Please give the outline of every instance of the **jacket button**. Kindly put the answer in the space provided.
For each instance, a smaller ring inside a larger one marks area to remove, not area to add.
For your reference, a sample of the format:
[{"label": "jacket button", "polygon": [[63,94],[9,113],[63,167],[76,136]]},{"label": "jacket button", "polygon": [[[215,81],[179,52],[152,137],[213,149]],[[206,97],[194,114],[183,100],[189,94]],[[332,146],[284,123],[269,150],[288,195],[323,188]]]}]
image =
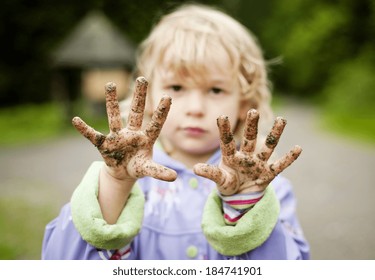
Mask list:
[{"label": "jacket button", "polygon": [[190,258],[195,258],[197,256],[198,252],[198,248],[195,246],[192,245],[188,247],[186,251],[186,255]]},{"label": "jacket button", "polygon": [[197,178],[193,177],[189,180],[189,185],[192,189],[196,189],[198,186],[198,182]]}]

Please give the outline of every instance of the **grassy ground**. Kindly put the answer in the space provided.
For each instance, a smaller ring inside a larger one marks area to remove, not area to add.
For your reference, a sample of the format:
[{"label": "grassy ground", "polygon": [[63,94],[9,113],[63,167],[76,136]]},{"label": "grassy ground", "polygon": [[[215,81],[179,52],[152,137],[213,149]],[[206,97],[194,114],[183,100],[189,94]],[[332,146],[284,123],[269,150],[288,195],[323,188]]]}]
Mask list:
[{"label": "grassy ground", "polygon": [[[0,147],[43,141],[52,139],[65,134],[73,133],[77,133],[69,120],[65,118],[61,107],[55,103],[47,103],[49,104],[35,105],[25,105],[16,107],[0,109],[0,130],[2,134],[0,138]],[[106,132],[108,128],[106,116],[102,116],[96,119],[89,117],[87,113],[80,114],[80,116],[90,125],[101,131]]]},{"label": "grassy ground", "polygon": [[351,115],[333,114],[327,113],[322,116],[321,122],[324,129],[332,131],[340,134],[345,137],[357,140],[363,142],[371,144],[375,144],[375,116],[370,116],[365,118],[355,117],[355,115]]},{"label": "grassy ground", "polygon": [[63,122],[61,111],[56,104],[45,104],[43,105],[28,105],[2,109],[0,111],[0,128],[2,132],[2,136],[0,138],[0,146],[7,145],[15,145],[29,141],[33,142],[34,141],[49,139],[58,135],[64,131],[66,127]]},{"label": "grassy ground", "polygon": [[0,259],[7,260],[17,259],[21,260],[34,259],[41,259],[41,251],[44,229],[47,223],[54,218],[51,213],[54,213],[49,206],[37,205],[30,204],[30,202],[17,198],[0,198]]},{"label": "grassy ground", "polygon": [[[318,109],[319,116],[317,118],[318,123],[322,129],[349,139],[363,143],[366,143],[371,145],[375,144],[375,111],[363,113],[360,108],[352,108],[343,114],[343,110],[339,110],[331,105],[327,106],[323,105],[315,105]],[[282,106],[289,100],[279,96],[273,96],[272,108],[277,108],[282,111]]]}]

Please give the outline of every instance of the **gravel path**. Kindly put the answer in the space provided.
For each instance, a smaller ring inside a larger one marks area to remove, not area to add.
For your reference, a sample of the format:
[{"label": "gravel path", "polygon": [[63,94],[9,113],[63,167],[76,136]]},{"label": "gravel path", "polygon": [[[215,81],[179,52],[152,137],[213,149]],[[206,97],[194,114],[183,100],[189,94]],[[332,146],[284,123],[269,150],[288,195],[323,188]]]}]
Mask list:
[{"label": "gravel path", "polygon": [[[344,140],[328,132],[321,132],[315,125],[317,111],[309,107],[291,103],[282,109],[283,115],[288,120],[288,124],[277,148],[278,153],[282,154],[287,151],[296,143],[303,147],[303,153],[296,163],[283,173],[293,182],[298,202],[298,213],[300,220],[310,244],[313,259],[375,259],[375,206],[373,200],[375,196],[375,189],[372,185],[375,180],[375,146],[365,146],[348,140]],[[2,196],[18,196],[28,199],[31,203],[46,204],[52,204],[57,214],[61,206],[69,200],[72,192],[81,179],[87,168],[93,160],[101,160],[95,148],[86,140],[77,135],[51,142],[41,143],[24,147],[11,148],[5,149],[0,147],[0,190]]]},{"label": "gravel path", "polygon": [[375,189],[373,185],[375,181],[375,146],[363,145],[337,136],[326,131],[322,131],[317,128],[317,117],[318,111],[308,107],[294,104],[290,104],[287,108],[283,108],[283,116],[287,118],[288,122],[278,148],[285,152],[296,143],[303,147],[303,152],[295,165],[286,170],[284,174],[292,181],[298,201],[298,211],[300,220],[310,244],[313,259],[375,259],[375,206],[374,202],[375,194]]}]

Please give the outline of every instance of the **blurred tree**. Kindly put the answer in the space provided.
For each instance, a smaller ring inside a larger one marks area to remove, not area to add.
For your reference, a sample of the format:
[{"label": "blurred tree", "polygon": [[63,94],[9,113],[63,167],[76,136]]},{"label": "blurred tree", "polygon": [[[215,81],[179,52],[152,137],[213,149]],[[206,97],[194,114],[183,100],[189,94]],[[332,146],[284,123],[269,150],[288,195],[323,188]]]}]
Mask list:
[{"label": "blurred tree", "polygon": [[364,50],[359,56],[339,64],[336,68],[334,75],[332,75],[323,91],[325,94],[326,104],[327,108],[341,115],[348,115],[357,118],[374,118],[375,96],[375,81],[374,77],[375,69],[375,58],[373,53]]},{"label": "blurred tree", "polygon": [[349,65],[346,63],[361,55],[364,50],[372,49],[372,53],[367,51],[366,57],[374,57],[375,44],[374,27],[374,17],[375,5],[373,0],[334,0],[330,1],[320,0],[291,0],[287,1],[272,1],[274,6],[270,10],[271,16],[267,18],[267,22],[259,33],[269,58],[281,57],[283,61],[281,65],[273,69],[273,79],[278,90],[285,93],[303,97],[321,96],[322,91],[327,94],[324,88],[339,71],[340,66]]}]

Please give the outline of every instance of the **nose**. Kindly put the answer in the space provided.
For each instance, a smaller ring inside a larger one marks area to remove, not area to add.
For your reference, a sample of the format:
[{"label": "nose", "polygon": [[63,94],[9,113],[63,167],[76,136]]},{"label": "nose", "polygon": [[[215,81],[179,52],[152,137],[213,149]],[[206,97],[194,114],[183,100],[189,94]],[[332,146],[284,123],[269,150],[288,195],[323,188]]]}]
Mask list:
[{"label": "nose", "polygon": [[191,90],[188,94],[188,98],[186,106],[186,113],[188,116],[201,117],[204,115],[205,109],[205,104],[204,97],[203,93],[198,90]]}]

